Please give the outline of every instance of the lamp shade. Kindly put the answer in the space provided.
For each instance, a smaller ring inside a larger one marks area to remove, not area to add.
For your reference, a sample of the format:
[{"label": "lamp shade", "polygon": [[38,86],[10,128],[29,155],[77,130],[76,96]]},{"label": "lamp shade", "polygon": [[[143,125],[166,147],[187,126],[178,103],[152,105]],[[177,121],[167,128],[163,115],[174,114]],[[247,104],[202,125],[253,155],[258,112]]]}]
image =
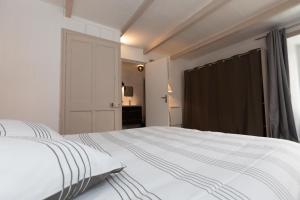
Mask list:
[{"label": "lamp shade", "polygon": [[125,86],[124,89],[124,96],[127,97],[133,97],[133,87],[131,86]]},{"label": "lamp shade", "polygon": [[173,93],[173,90],[170,83],[168,83],[168,93],[171,94]]}]

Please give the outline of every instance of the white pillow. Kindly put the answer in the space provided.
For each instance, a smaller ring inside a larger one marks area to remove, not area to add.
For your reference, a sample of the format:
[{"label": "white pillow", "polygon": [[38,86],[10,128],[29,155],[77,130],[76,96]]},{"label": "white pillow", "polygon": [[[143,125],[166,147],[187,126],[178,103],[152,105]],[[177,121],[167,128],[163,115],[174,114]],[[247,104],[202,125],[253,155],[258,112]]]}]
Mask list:
[{"label": "white pillow", "polygon": [[92,186],[98,183],[111,173],[119,172],[123,169],[122,164],[106,154],[100,152],[82,144],[64,139],[43,139],[31,137],[0,137],[0,199],[10,200],[21,199],[27,200],[40,199],[71,199],[85,191]]},{"label": "white pillow", "polygon": [[14,120],[0,120],[0,136],[25,136],[43,138],[62,138],[62,136],[58,133],[46,126],[42,124],[29,122]]}]

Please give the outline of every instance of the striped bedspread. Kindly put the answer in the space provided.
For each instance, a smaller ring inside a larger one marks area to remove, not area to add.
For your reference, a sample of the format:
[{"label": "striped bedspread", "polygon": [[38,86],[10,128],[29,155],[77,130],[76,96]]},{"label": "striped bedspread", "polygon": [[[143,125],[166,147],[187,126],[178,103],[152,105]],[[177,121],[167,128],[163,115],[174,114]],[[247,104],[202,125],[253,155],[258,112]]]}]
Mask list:
[{"label": "striped bedspread", "polygon": [[97,186],[79,197],[78,200],[127,200],[131,199],[148,200],[196,200],[200,199],[209,200],[300,200],[300,145],[296,143],[274,139],[199,131],[179,128],[161,127],[146,128],[125,130],[115,132],[82,134],[67,136],[67,139],[79,141],[83,143],[108,154],[122,161],[126,167],[121,173],[113,175]]}]

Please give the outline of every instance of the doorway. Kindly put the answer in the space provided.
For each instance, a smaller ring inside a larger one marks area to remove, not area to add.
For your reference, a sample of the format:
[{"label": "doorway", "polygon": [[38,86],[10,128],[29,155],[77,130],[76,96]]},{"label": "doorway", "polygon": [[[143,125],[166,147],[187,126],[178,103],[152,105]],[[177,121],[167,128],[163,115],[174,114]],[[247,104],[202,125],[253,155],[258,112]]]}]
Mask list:
[{"label": "doorway", "polygon": [[169,95],[168,88],[168,78],[169,58],[161,58],[147,63],[134,62],[126,60],[122,60],[122,66],[121,64],[122,74],[122,119],[123,129],[135,128],[147,126],[170,126],[170,114],[168,104]]},{"label": "doorway", "polygon": [[145,106],[145,71],[144,67],[145,67],[144,63],[135,62],[131,61],[127,61],[123,60],[121,65],[122,73],[122,128],[125,129],[144,127],[145,125],[145,115],[146,111]]}]

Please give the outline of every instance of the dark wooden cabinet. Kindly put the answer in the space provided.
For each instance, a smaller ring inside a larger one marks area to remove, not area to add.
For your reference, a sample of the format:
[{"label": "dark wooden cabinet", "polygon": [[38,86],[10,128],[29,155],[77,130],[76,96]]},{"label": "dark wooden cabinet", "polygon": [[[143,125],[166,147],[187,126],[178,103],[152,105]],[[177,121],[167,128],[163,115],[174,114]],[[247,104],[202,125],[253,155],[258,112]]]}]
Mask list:
[{"label": "dark wooden cabinet", "polygon": [[122,106],[122,121],[123,127],[130,126],[138,127],[142,127],[144,126],[142,114],[142,106]]}]

